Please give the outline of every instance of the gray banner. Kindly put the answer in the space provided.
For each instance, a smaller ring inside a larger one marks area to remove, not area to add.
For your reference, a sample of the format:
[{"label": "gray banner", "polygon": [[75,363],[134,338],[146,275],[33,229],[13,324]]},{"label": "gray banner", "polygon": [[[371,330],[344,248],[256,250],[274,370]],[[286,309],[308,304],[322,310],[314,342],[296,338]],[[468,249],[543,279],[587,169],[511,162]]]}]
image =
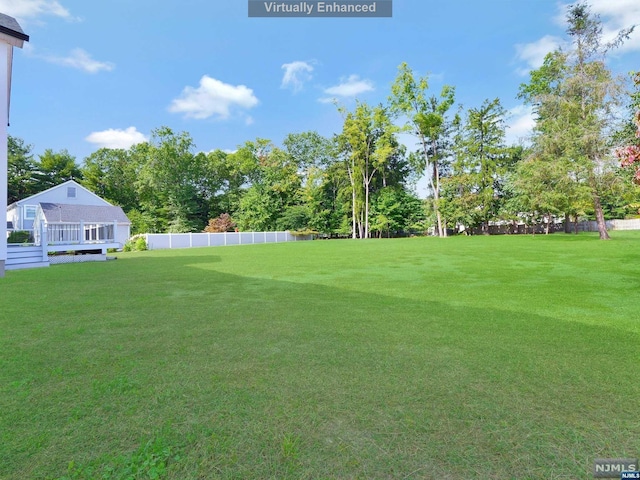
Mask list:
[{"label": "gray banner", "polygon": [[638,463],[638,459],[612,458],[601,458],[595,459],[594,466],[594,478],[614,478],[621,479],[622,472],[637,471],[640,467]]},{"label": "gray banner", "polygon": [[248,0],[248,17],[353,17],[370,18],[392,17],[392,0],[346,0],[306,1]]}]

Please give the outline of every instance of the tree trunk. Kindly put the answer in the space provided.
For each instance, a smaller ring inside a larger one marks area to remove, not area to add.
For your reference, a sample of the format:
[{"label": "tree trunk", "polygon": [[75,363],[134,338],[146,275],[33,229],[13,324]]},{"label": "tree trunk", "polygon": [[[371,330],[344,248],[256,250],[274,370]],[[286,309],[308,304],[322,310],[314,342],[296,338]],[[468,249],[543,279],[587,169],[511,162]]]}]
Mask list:
[{"label": "tree trunk", "polygon": [[574,234],[578,234],[578,226],[579,218],[577,213],[574,217]]},{"label": "tree trunk", "polygon": [[365,227],[364,236],[365,238],[369,238],[369,183],[365,181]]},{"label": "tree trunk", "polygon": [[348,167],[347,169],[351,186],[352,194],[352,239],[357,239],[356,228],[356,198],[357,200],[356,194],[354,174],[353,169]]},{"label": "tree trunk", "polygon": [[565,213],[564,226],[564,231],[566,234],[570,234],[571,232],[571,224],[570,219],[571,221],[570,215],[569,213]]},{"label": "tree trunk", "polygon": [[352,238],[355,239],[356,237],[356,195],[355,188],[352,188]]},{"label": "tree trunk", "polygon": [[438,233],[439,237],[445,237],[447,233],[443,231],[443,224],[440,212],[439,206],[439,199],[440,201],[439,192],[439,172],[437,164],[437,158],[434,158],[433,165],[433,176],[434,180],[432,183],[434,187],[434,206],[436,213]]},{"label": "tree trunk", "polygon": [[440,212],[436,210],[437,222],[438,236],[441,237],[446,237],[446,231],[447,230],[443,229],[443,224]]},{"label": "tree trunk", "polygon": [[551,218],[551,214],[548,214],[547,223],[545,229],[545,235],[548,235],[550,230]]},{"label": "tree trunk", "polygon": [[601,204],[599,195],[594,192],[593,197],[594,207],[596,218],[599,234],[600,240],[609,240],[610,238],[606,228],[606,224]]}]

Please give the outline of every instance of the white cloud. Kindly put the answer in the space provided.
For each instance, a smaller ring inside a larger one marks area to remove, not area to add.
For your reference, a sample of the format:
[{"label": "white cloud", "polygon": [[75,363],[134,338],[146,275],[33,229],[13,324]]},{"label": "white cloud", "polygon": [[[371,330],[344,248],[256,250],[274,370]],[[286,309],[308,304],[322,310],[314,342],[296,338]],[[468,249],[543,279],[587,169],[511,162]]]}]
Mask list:
[{"label": "white cloud", "polygon": [[[640,2],[636,0],[590,0],[589,5],[592,13],[600,16],[602,24],[603,42],[608,43],[615,39],[619,31],[636,25],[640,26]],[[518,69],[518,73],[525,75],[532,69],[538,68],[542,65],[545,55],[559,47],[566,48],[568,43],[555,36],[547,35],[534,42],[516,45],[517,58],[526,63],[528,67]],[[625,41],[618,51],[622,53],[640,50],[640,28],[636,28],[629,39]],[[567,9],[572,4],[566,3],[559,5],[558,12],[553,18],[554,22],[565,30]]]},{"label": "white cloud", "polygon": [[235,149],[225,149],[215,148],[208,151],[204,151],[200,152],[203,153],[207,155],[218,151],[221,151],[227,154],[233,154],[237,152],[239,150]]},{"label": "white cloud", "polygon": [[109,129],[102,131],[94,132],[87,136],[85,140],[96,145],[100,148],[123,149],[127,149],[136,144],[145,142],[149,139],[132,125],[124,130],[118,129]]},{"label": "white cloud", "polygon": [[361,80],[358,75],[351,75],[347,78],[341,80],[341,83],[335,86],[325,89],[323,93],[337,97],[354,97],[360,94],[374,90],[373,82],[369,80]]},{"label": "white cloud", "polygon": [[635,0],[591,0],[589,3],[591,6],[593,12],[601,15],[603,19],[607,18],[610,21],[618,23],[618,27],[627,27],[631,25],[636,24],[640,21],[640,4]]},{"label": "white cloud", "polygon": [[23,20],[34,19],[43,16],[55,16],[69,20],[73,20],[73,18],[68,10],[55,0],[0,0],[0,11],[5,14]]},{"label": "white cloud", "polygon": [[[592,13],[599,15],[602,25],[603,40],[605,43],[613,41],[620,30],[628,28],[634,25],[640,26],[640,3],[636,0],[590,0],[588,4]],[[620,47],[619,51],[624,52],[640,50],[640,30],[637,28],[626,42]],[[557,14],[554,18],[555,23],[565,29],[566,23],[567,10],[574,2],[559,5]]]},{"label": "white cloud", "polygon": [[171,113],[182,113],[188,118],[205,119],[215,115],[220,119],[225,119],[229,117],[231,108],[236,107],[247,109],[255,107],[259,102],[252,89],[242,85],[234,86],[205,75],[201,79],[198,88],[189,86],[185,87],[179,97],[173,100],[168,108]]},{"label": "white cloud", "polygon": [[70,54],[64,57],[49,55],[35,55],[39,58],[41,58],[48,62],[64,66],[78,69],[88,73],[96,73],[102,70],[107,71],[112,71],[116,66],[110,62],[103,62],[94,60],[88,52],[80,48],[76,48],[70,52]]},{"label": "white cloud", "polygon": [[531,136],[535,123],[534,115],[531,106],[520,105],[513,108],[508,111],[507,122],[506,140],[508,144],[516,144],[527,140]]},{"label": "white cloud", "polygon": [[346,78],[342,78],[339,84],[325,89],[324,92],[328,97],[319,98],[318,101],[322,103],[332,103],[337,101],[338,97],[346,98],[355,97],[363,93],[369,92],[374,90],[374,85],[372,81],[366,79],[362,79],[357,75],[351,75]]},{"label": "white cloud", "polygon": [[538,40],[527,44],[516,44],[517,58],[527,64],[526,68],[519,69],[518,72],[523,75],[527,75],[530,70],[539,68],[543,64],[545,56],[549,53],[554,51],[558,48],[562,46],[564,42],[561,38],[549,35],[546,35]]},{"label": "white cloud", "polygon": [[281,85],[282,89],[291,88],[295,94],[296,93],[303,89],[304,83],[312,79],[313,66],[309,62],[299,61],[295,61],[291,63],[283,64],[281,68],[285,70]]},{"label": "white cloud", "polygon": [[[640,3],[636,0],[591,0],[590,3],[592,12],[600,15],[603,25],[603,39],[607,42],[613,41],[620,30],[636,25],[640,25]],[[631,51],[640,50],[640,31],[637,27],[632,35],[621,47],[620,51]]]}]

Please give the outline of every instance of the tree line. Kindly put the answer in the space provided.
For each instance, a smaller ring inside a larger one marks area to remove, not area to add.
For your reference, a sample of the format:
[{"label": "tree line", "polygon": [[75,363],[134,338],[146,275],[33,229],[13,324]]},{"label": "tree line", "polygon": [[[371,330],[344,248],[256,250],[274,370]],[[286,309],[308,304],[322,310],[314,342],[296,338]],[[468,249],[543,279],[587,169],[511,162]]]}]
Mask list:
[{"label": "tree line", "polygon": [[[400,65],[386,104],[372,105],[358,101],[352,109],[338,106],[343,119],[342,131],[328,138],[311,131],[286,135],[280,146],[267,139],[248,140],[234,151],[198,152],[190,134],[161,127],[154,130],[149,141],[124,149],[98,149],[79,165],[67,151],[46,151],[35,159],[30,146],[15,136],[9,138],[9,203],[73,178],[100,196],[123,208],[133,223],[132,232],[194,232],[209,228],[236,228],[255,231],[274,230],[308,231],[359,238],[429,231],[443,237],[454,231],[487,231],[492,223],[550,224],[555,219],[574,220],[592,218],[598,221],[601,238],[607,238],[604,220],[639,214],[640,189],[633,184],[634,169],[620,167],[620,146],[636,145],[634,117],[640,98],[637,91],[629,93],[623,78],[612,75],[605,63],[607,53],[627,39],[632,30],[621,31],[613,43],[603,44],[601,22],[584,3],[571,6],[566,17],[572,49],[553,51],[520,88],[519,97],[534,109],[535,126],[529,145],[506,144],[507,113],[497,97],[472,108],[455,107],[455,87],[446,85],[438,93],[430,93],[428,77],[417,77],[406,63]],[[420,200],[414,188],[419,177],[428,179],[429,198]],[[410,134],[414,146],[408,147],[399,142],[399,134]],[[624,118],[617,118],[624,105],[631,110]],[[622,165],[633,166],[627,158]]]}]

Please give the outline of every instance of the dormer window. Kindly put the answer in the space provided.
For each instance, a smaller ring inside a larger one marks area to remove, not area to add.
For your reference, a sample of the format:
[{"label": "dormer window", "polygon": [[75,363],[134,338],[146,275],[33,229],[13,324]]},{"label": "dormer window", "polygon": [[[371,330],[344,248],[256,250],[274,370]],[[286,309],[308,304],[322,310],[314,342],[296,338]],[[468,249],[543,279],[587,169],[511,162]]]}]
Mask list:
[{"label": "dormer window", "polygon": [[76,187],[70,187],[67,187],[67,198],[76,198]]}]

